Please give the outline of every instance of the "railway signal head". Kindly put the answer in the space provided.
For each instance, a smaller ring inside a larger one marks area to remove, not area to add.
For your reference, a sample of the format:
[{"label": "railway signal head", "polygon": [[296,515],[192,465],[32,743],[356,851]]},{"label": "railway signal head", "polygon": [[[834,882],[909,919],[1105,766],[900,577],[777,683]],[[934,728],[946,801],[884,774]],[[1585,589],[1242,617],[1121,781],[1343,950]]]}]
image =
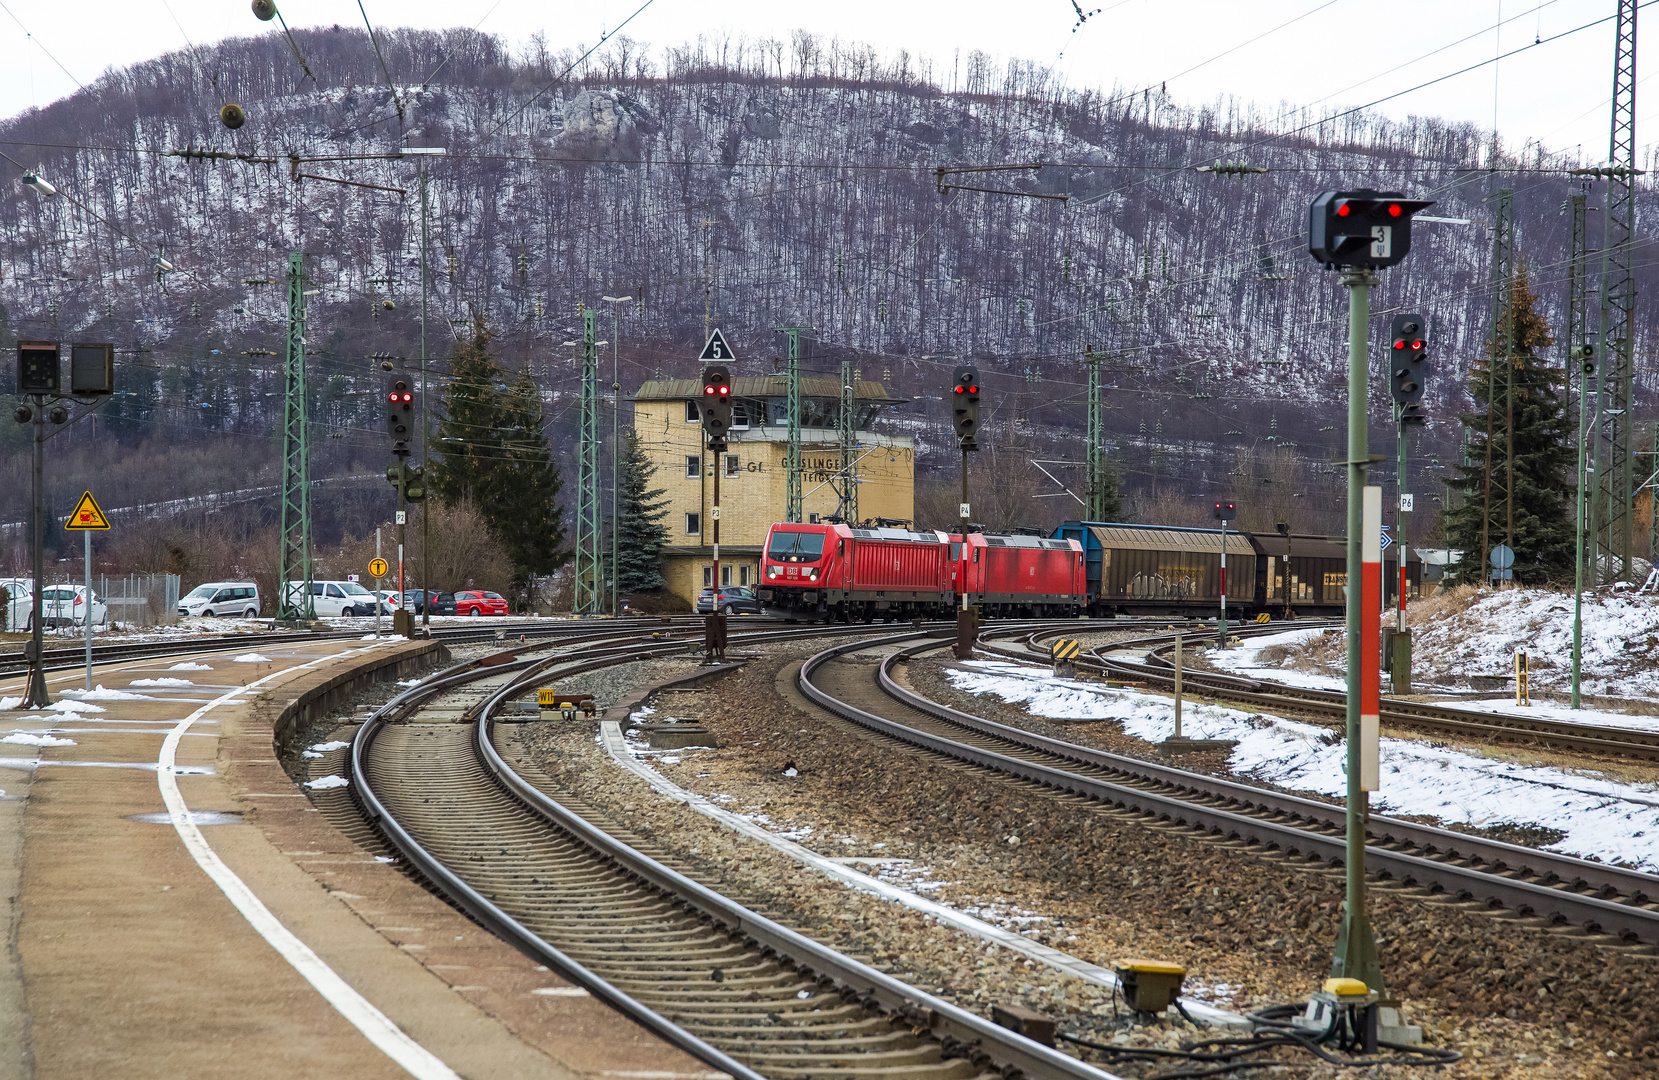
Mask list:
[{"label": "railway signal head", "polygon": [[1392,377],[1390,390],[1394,401],[1401,406],[1401,424],[1422,424],[1425,420],[1420,404],[1424,391],[1427,350],[1426,320],[1419,314],[1401,314],[1393,317],[1388,340],[1388,352]]},{"label": "railway signal head", "polygon": [[979,374],[975,366],[960,366],[955,369],[954,381],[951,395],[954,429],[963,450],[978,450],[976,436],[979,423],[980,395]]},{"label": "railway signal head", "polygon": [[17,394],[57,394],[60,388],[61,374],[60,348],[58,342],[22,341],[17,344]]},{"label": "railway signal head", "polygon": [[701,402],[699,410],[703,426],[712,446],[723,447],[732,424],[733,413],[732,380],[729,370],[723,365],[708,365],[703,369]]},{"label": "railway signal head", "polygon": [[1230,502],[1215,502],[1213,514],[1217,520],[1227,521],[1236,520],[1236,507],[1234,503]]},{"label": "railway signal head", "polygon": [[1309,232],[1309,252],[1316,260],[1332,267],[1343,266],[1373,269],[1392,266],[1403,260],[1410,248],[1410,228],[1413,215],[1431,205],[1432,201],[1406,199],[1399,193],[1360,189],[1353,191],[1330,191],[1321,193],[1310,205]]},{"label": "railway signal head", "polygon": [[388,432],[392,437],[396,449],[401,451],[407,448],[413,421],[413,391],[407,380],[402,378],[387,379],[386,406]]}]

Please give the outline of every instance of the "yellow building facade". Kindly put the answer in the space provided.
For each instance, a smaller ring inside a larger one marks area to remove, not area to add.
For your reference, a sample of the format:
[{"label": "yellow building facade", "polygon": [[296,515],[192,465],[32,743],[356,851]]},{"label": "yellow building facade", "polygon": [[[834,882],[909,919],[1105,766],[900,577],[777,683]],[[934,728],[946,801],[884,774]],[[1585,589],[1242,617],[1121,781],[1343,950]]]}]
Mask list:
[{"label": "yellow building facade", "polygon": [[[713,586],[713,518],[715,472],[720,470],[720,585],[751,586],[758,582],[761,553],[769,526],[786,518],[787,387],[784,375],[733,378],[733,426],[724,455],[707,452],[698,406],[702,382],[685,378],[647,381],[634,397],[633,428],[642,451],[656,469],[650,486],[666,491],[668,541],[661,556],[668,591],[692,605],[701,589]],[[868,429],[880,412],[903,402],[878,382],[860,381],[855,386],[858,446],[854,468],[858,520],[911,521],[914,511],[914,443],[912,437],[881,434]],[[837,380],[801,377],[802,519],[810,521],[835,515],[839,497],[830,482],[840,469],[838,434],[839,388]]]}]

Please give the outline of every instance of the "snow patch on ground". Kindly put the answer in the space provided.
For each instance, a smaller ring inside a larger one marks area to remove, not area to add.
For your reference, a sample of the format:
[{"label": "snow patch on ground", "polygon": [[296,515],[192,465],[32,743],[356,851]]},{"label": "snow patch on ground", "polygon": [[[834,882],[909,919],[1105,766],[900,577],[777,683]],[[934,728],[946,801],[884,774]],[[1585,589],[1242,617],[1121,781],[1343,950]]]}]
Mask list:
[{"label": "snow patch on ground", "polygon": [[77,745],[74,740],[56,737],[51,735],[28,732],[15,732],[0,738],[0,743],[37,746],[44,747]]},{"label": "snow patch on ground", "polygon": [[17,709],[21,707],[25,699],[21,696],[15,697],[0,696],[0,711],[8,711]]},{"label": "snow patch on ground", "polygon": [[188,661],[170,666],[167,670],[178,671],[210,671],[214,669],[209,665]]},{"label": "snow patch on ground", "polygon": [[81,700],[156,700],[148,695],[133,693],[117,689],[106,689],[99,683],[94,690],[83,690],[67,689],[60,691],[61,696]]},{"label": "snow patch on ground", "polygon": [[[1464,686],[1468,675],[1512,675],[1515,650],[1528,651],[1533,689],[1568,690],[1570,683],[1574,599],[1571,594],[1537,589],[1518,589],[1484,594],[1463,610],[1431,616],[1414,625],[1414,677]],[[1582,683],[1584,692],[1613,697],[1659,697],[1659,597],[1635,595],[1632,590],[1602,590],[1583,594]]]},{"label": "snow patch on ground", "polygon": [[1265,662],[1260,659],[1261,652],[1274,646],[1297,648],[1323,634],[1325,628],[1315,628],[1259,637],[1242,638],[1239,646],[1225,651],[1211,650],[1205,654],[1206,661],[1219,670],[1244,677],[1266,679],[1297,687],[1324,690],[1346,691],[1344,679],[1297,670],[1291,657],[1275,662]]},{"label": "snow patch on ground", "polygon": [[157,678],[133,680],[130,685],[134,686],[157,687],[190,687],[195,685],[192,680],[172,677],[159,677]]},{"label": "snow patch on ground", "polygon": [[339,788],[348,786],[349,782],[346,778],[336,775],[328,775],[304,782],[303,787],[314,790],[323,790]]},{"label": "snow patch on ground", "polygon": [[257,663],[270,662],[270,658],[257,653],[248,653],[233,658],[233,662],[242,663]]},{"label": "snow patch on ground", "polygon": [[65,713],[84,712],[102,713],[106,711],[103,707],[77,700],[58,701],[44,708],[49,711]]},{"label": "snow patch on ground", "polygon": [[[1566,834],[1549,849],[1629,864],[1649,872],[1659,871],[1659,785],[1614,783],[1593,772],[1527,766],[1410,740],[1384,738],[1380,743],[1382,787],[1371,803],[1379,813],[1433,815],[1444,822],[1482,827],[1505,823],[1537,824]],[[1229,764],[1236,773],[1298,790],[1339,797],[1346,792],[1346,746],[1339,733],[1324,727],[1219,706],[1189,703],[1183,707],[1183,734],[1193,738],[1237,740]],[[1026,707],[1035,715],[1058,719],[1117,720],[1130,735],[1155,743],[1173,735],[1173,702],[1167,697],[1053,678],[1049,669],[999,661],[974,661],[947,672],[955,686],[967,693],[987,693]]]}]

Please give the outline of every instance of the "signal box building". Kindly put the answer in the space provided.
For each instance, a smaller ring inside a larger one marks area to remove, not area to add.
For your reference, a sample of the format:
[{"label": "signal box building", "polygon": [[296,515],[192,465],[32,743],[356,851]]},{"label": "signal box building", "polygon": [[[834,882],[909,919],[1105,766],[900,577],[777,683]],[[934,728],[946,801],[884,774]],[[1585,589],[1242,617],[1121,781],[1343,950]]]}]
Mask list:
[{"label": "signal box building", "polygon": [[[693,605],[700,590],[713,585],[712,517],[714,469],[721,469],[721,586],[753,586],[758,582],[760,558],[768,528],[786,517],[787,381],[784,375],[733,378],[733,427],[721,460],[706,450],[699,410],[701,381],[693,379],[647,380],[634,396],[634,430],[642,450],[656,468],[651,486],[666,491],[668,542],[663,551],[663,569],[669,592]],[[914,440],[909,436],[876,433],[871,425],[884,410],[905,402],[875,380],[855,383],[857,512],[860,521],[884,518],[910,522],[914,513]],[[803,521],[816,521],[836,514],[839,497],[831,482],[840,469],[838,434],[840,380],[802,376],[800,382]]]}]

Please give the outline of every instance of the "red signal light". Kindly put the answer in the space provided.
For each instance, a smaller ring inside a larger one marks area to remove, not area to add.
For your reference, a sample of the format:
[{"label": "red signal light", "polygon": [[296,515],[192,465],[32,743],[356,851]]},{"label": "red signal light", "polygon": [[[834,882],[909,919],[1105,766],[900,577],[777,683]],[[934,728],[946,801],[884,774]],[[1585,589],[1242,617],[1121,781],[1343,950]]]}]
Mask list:
[{"label": "red signal light", "polygon": [[394,403],[398,400],[398,396],[395,392],[388,395],[388,401]]},{"label": "red signal light", "polygon": [[712,386],[705,386],[704,393],[705,391],[705,395],[713,395],[715,391]]},{"label": "red signal light", "polygon": [[722,385],[717,389],[720,396],[725,396],[729,394],[729,387]]},{"label": "red signal light", "polygon": [[405,403],[412,403],[412,394],[406,393],[401,396],[401,401]]},{"label": "red signal light", "polygon": [[1392,217],[1399,218],[1402,214],[1402,207],[1397,203],[1390,203],[1387,208],[1387,212]]},{"label": "red signal light", "polygon": [[1396,340],[1393,347],[1397,350],[1405,348],[1405,342],[1402,340]]},{"label": "red signal light", "polygon": [[961,394],[965,392],[965,387],[958,385],[960,386],[955,387],[954,392],[958,394]]},{"label": "red signal light", "polygon": [[969,393],[977,393],[977,386],[971,386],[967,388]]},{"label": "red signal light", "polygon": [[1336,212],[1337,216],[1342,217],[1346,217],[1350,215],[1351,209],[1349,205],[1345,203],[1337,205]]},{"label": "red signal light", "polygon": [[1413,341],[1411,347],[1414,350],[1421,350],[1423,347],[1423,342],[1419,341]]}]

